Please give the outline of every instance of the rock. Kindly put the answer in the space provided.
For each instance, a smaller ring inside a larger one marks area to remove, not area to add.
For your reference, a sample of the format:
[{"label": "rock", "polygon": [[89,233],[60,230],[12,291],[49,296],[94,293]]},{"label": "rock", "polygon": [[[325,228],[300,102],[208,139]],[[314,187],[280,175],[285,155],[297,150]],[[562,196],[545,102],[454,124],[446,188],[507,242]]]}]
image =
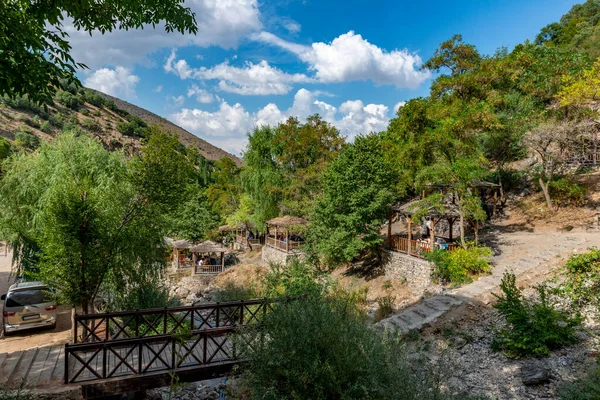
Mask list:
[{"label": "rock", "polygon": [[521,375],[522,381],[524,385],[529,386],[544,384],[549,382],[551,377],[550,371],[547,366],[538,361],[534,361],[521,365]]},{"label": "rock", "polygon": [[184,298],[188,296],[189,292],[189,290],[181,287],[176,290],[176,295],[182,298]]}]

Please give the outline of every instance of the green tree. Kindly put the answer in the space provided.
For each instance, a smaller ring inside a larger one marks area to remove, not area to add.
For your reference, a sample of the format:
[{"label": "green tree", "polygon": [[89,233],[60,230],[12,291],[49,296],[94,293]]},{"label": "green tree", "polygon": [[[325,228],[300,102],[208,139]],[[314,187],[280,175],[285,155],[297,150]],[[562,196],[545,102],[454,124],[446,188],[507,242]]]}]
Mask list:
[{"label": "green tree", "polygon": [[38,251],[39,262],[32,274],[37,278],[57,288],[66,301],[74,305],[81,305],[85,313],[93,309],[93,302],[107,281],[115,282],[119,290],[125,290],[128,282],[135,281],[136,276],[161,270],[157,266],[164,265],[163,240],[162,231],[148,197],[140,195],[131,181],[126,162],[121,153],[109,153],[99,143],[84,135],[64,134],[51,143],[43,143],[38,153],[21,153],[9,160],[4,177],[0,183],[0,229],[15,250],[15,261],[20,267],[24,258],[33,251]]},{"label": "green tree", "polygon": [[194,13],[190,9],[183,6],[183,0],[157,0],[73,1],[67,0],[51,1],[4,0],[0,2],[0,55],[0,96],[6,94],[10,96],[27,95],[34,101],[51,103],[53,94],[57,87],[61,87],[61,79],[77,80],[75,76],[76,68],[85,66],[75,61],[70,54],[71,47],[68,41],[68,33],[62,24],[63,19],[72,18],[76,29],[92,34],[109,32],[118,29],[135,29],[164,22],[166,31],[196,34],[197,30]]},{"label": "green tree", "polygon": [[214,211],[225,215],[229,215],[235,212],[239,205],[239,200],[242,190],[239,178],[240,172],[240,168],[236,165],[234,161],[229,158],[225,157],[215,163],[215,169],[212,175],[213,182],[209,185],[206,191],[207,196],[212,205]]},{"label": "green tree", "polygon": [[331,163],[323,175],[323,195],[316,200],[308,235],[310,249],[320,257],[325,265],[331,266],[350,262],[357,257],[376,249],[383,243],[378,231],[388,215],[390,206],[397,196],[396,182],[398,176],[395,165],[386,158],[382,138],[378,135],[358,136],[353,143],[345,146]]}]

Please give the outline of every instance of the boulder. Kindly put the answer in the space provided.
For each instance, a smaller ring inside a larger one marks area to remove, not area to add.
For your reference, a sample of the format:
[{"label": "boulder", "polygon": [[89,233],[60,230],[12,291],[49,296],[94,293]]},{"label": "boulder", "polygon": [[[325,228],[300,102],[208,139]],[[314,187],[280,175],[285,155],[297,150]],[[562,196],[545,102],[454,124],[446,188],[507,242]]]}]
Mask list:
[{"label": "boulder", "polygon": [[551,375],[549,368],[540,361],[533,361],[523,364],[521,367],[521,376],[523,384],[527,386],[539,385],[547,383],[550,381]]}]

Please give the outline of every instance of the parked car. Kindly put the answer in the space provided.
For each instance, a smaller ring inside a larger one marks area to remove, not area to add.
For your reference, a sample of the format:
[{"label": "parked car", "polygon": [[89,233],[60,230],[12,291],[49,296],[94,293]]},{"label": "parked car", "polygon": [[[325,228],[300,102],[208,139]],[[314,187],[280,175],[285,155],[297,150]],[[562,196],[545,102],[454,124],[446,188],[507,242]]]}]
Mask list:
[{"label": "parked car", "polygon": [[56,324],[56,316],[57,303],[52,294],[52,290],[45,284],[41,282],[21,282],[13,284],[9,289],[8,293],[1,295],[0,300],[4,301],[3,316],[2,320],[3,328],[5,334],[31,328],[44,327],[50,327],[54,328]]}]

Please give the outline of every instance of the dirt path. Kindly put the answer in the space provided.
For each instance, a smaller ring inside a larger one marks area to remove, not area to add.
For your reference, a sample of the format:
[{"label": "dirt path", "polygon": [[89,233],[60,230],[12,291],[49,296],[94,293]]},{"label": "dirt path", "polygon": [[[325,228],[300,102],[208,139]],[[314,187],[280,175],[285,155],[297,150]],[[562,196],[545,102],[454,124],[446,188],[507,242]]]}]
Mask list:
[{"label": "dirt path", "polygon": [[569,232],[561,232],[553,230],[535,231],[528,229],[517,230],[513,227],[499,224],[482,236],[482,242],[492,248],[494,252],[492,259],[493,268],[491,274],[480,278],[472,283],[459,288],[445,291],[441,294],[425,299],[378,323],[386,328],[406,332],[434,323],[437,319],[449,313],[456,314],[456,308],[464,303],[479,304],[488,304],[494,297],[490,294],[498,288],[504,273],[513,272],[519,280],[529,280],[536,275],[544,275],[555,267],[559,261],[576,252],[581,252],[591,247],[600,247],[600,233],[596,230],[573,230]]},{"label": "dirt path", "polygon": [[[10,353],[25,350],[32,348],[58,344],[67,342],[69,338],[71,326],[70,315],[71,314],[70,307],[64,306],[60,306],[58,312],[57,327],[51,330],[45,329],[34,329],[12,334],[6,337],[0,335],[0,353]],[[7,252],[4,246],[0,246],[0,294],[6,293],[9,287],[14,281],[14,276],[11,275],[11,267],[12,253],[9,249]],[[4,303],[0,302],[0,313]]]}]

